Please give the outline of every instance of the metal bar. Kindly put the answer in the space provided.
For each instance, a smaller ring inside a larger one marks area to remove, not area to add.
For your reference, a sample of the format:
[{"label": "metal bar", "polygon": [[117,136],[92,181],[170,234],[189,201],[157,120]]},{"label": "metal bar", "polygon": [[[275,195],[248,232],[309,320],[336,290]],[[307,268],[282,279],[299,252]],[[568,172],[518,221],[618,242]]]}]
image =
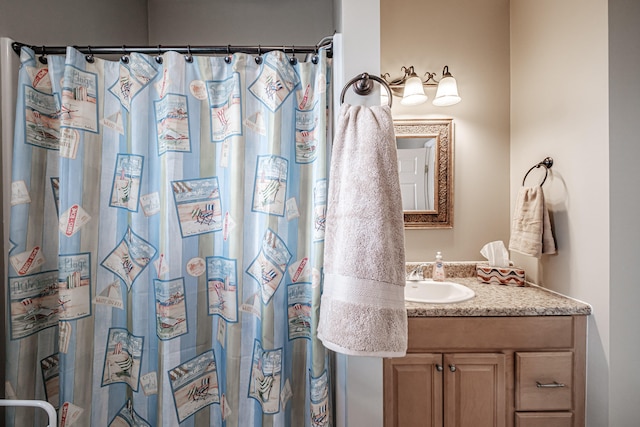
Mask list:
[{"label": "metal bar", "polygon": [[[304,53],[315,53],[321,48],[328,48],[328,57],[331,57],[332,51],[332,37],[325,37],[320,42],[320,44],[312,46],[263,46],[259,45],[255,46],[228,45],[224,46],[192,46],[188,45],[170,46],[112,46],[72,46],[77,50],[86,54],[128,54],[134,52],[149,54],[161,54],[169,51],[173,51],[184,54],[232,54],[238,52],[250,54],[260,54],[272,51],[280,50],[288,54]],[[30,45],[18,42],[12,42],[12,49],[19,55],[22,47],[28,47],[33,50],[35,54],[41,55],[54,54],[65,54],[67,46],[42,46]]]},{"label": "metal bar", "polygon": [[40,400],[26,400],[0,399],[0,406],[21,407],[35,407],[40,408],[46,411],[48,415],[48,427],[57,427],[57,416],[55,408],[48,402]]}]

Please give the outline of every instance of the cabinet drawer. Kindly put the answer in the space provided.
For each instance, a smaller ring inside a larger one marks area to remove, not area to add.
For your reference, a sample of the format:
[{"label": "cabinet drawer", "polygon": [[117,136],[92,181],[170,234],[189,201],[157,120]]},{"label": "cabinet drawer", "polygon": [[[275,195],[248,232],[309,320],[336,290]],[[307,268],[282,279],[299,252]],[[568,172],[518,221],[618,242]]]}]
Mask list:
[{"label": "cabinet drawer", "polygon": [[520,411],[553,410],[572,410],[573,380],[573,352],[522,352],[516,353],[516,409]]},{"label": "cabinet drawer", "polygon": [[553,412],[539,413],[534,412],[530,413],[516,413],[515,422],[515,427],[573,427],[573,414],[569,412]]}]

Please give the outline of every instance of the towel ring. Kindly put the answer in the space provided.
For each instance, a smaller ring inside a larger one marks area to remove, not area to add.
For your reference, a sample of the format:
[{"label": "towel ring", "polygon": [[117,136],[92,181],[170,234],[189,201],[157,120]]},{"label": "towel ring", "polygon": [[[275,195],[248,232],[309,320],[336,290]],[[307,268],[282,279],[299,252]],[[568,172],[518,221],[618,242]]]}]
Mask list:
[{"label": "towel ring", "polygon": [[524,177],[522,183],[523,187],[525,184],[526,178],[533,169],[538,168],[542,166],[545,167],[545,175],[542,181],[539,185],[542,186],[546,180],[546,179],[548,175],[548,171],[553,165],[553,159],[550,157],[546,157],[544,160],[531,167],[527,172]]},{"label": "towel ring", "polygon": [[373,86],[372,80],[376,81],[385,88],[388,93],[388,105],[390,109],[392,105],[392,94],[389,85],[382,78],[369,74],[365,72],[355,77],[348,82],[347,83],[342,90],[340,98],[340,104],[344,104],[344,98],[347,90],[352,84],[354,87],[353,89],[356,94],[363,96],[368,95],[372,92]]}]

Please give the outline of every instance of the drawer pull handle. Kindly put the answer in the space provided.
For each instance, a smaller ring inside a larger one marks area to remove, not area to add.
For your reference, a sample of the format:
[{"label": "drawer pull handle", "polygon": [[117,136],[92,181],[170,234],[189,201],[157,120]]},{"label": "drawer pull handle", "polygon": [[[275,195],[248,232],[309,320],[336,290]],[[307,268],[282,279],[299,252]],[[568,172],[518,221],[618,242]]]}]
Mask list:
[{"label": "drawer pull handle", "polygon": [[554,381],[553,383],[542,383],[538,381],[536,381],[537,387],[540,388],[560,388],[565,387],[565,384]]}]

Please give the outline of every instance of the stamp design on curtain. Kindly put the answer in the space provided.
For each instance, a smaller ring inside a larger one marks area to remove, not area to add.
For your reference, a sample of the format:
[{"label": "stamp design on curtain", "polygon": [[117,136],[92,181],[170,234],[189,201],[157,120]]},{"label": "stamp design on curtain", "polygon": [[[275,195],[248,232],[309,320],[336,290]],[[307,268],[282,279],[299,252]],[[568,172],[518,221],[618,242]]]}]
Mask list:
[{"label": "stamp design on curtain", "polygon": [[171,182],[182,238],[212,232],[221,231],[223,226],[220,194],[218,181],[217,177],[192,180],[173,181]]},{"label": "stamp design on curtain", "polygon": [[234,323],[238,321],[237,269],[236,260],[222,257],[207,257],[207,302],[209,315],[218,315],[227,321]]},{"label": "stamp design on curtain", "polygon": [[177,366],[168,372],[169,379],[178,419],[180,423],[201,409],[212,404],[220,402],[217,367],[213,350],[209,350],[182,364]]},{"label": "stamp design on curtain", "polygon": [[127,329],[121,328],[110,328],[107,340],[101,386],[105,386],[116,383],[125,383],[134,391],[138,391],[141,365],[143,349],[144,337],[136,336],[130,333]]}]

